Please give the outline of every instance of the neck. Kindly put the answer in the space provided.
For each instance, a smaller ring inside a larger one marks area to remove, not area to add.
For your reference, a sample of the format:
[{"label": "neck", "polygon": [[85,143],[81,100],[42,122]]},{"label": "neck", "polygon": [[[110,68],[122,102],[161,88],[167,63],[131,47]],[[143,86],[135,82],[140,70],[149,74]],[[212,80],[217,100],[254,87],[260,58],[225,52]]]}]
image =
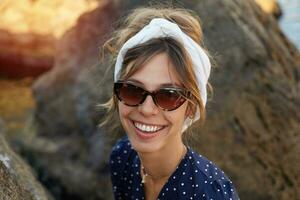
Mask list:
[{"label": "neck", "polygon": [[172,148],[162,150],[162,151],[147,153],[139,152],[138,154],[140,158],[141,162],[141,164],[144,169],[142,169],[142,175],[146,175],[147,182],[150,178],[153,182],[158,182],[164,180],[165,180],[173,173],[180,162],[184,156],[186,152],[186,148],[183,144],[179,146],[181,147],[176,148],[172,147]]}]

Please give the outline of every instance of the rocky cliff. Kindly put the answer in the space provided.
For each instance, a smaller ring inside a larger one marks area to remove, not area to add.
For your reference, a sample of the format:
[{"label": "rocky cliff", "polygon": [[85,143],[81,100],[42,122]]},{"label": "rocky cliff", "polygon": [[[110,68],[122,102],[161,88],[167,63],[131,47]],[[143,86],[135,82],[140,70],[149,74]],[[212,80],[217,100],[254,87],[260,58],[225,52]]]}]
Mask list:
[{"label": "rocky cliff", "polygon": [[[300,103],[300,54],[281,32],[275,19],[261,10],[253,1],[225,0],[195,1],[187,0],[178,2],[182,6],[195,10],[202,20],[206,46],[215,58],[217,65],[212,72],[211,81],[214,88],[214,95],[207,105],[207,121],[203,127],[192,130],[192,134],[188,135],[186,142],[204,155],[217,163],[232,179],[242,199],[248,200],[279,199],[300,199],[298,188],[300,184],[299,173],[300,164],[299,155],[300,148],[297,144],[299,140]],[[112,73],[107,67],[112,64],[108,58],[101,62],[99,60],[99,49],[116,20],[121,17],[132,8],[143,5],[148,5],[148,1],[131,1],[110,2],[81,17],[76,26],[68,31],[61,40],[53,69],[36,81],[33,88],[37,106],[35,114],[35,124],[37,128],[37,137],[30,142],[23,145],[24,153],[38,172],[40,179],[58,199],[111,199],[107,161],[111,145],[114,139],[115,132],[96,127],[105,116],[103,112],[97,110],[97,104],[106,100],[111,93],[112,81]]]}]

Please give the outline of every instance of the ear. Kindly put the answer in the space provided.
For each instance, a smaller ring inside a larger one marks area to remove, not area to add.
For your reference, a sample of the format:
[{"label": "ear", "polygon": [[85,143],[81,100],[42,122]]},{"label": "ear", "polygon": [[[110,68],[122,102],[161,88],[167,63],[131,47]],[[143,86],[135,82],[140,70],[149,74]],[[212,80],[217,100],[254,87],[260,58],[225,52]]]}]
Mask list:
[{"label": "ear", "polygon": [[191,119],[195,118],[194,117],[194,109],[195,111],[194,106],[193,104],[189,102],[186,110],[185,116]]}]

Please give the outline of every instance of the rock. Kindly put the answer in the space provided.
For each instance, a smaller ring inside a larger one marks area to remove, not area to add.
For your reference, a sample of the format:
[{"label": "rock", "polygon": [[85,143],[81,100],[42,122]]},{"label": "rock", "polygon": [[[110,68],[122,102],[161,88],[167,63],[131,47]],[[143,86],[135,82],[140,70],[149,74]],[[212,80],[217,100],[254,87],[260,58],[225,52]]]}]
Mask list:
[{"label": "rock", "polygon": [[0,76],[3,76],[13,78],[21,78],[26,76],[30,76],[35,77],[50,69],[53,65],[54,57],[54,53],[56,40],[53,36],[47,35],[42,35],[31,33],[18,34],[3,30],[0,30]]},{"label": "rock", "polygon": [[[299,145],[297,145],[300,119],[299,111],[300,93],[300,56],[298,51],[283,35],[275,19],[261,10],[253,1],[222,0],[198,1],[180,1],[180,4],[196,11],[202,19],[206,44],[215,58],[218,65],[212,72],[211,82],[215,89],[213,99],[207,106],[207,122],[203,127],[193,130],[195,134],[187,136],[187,142],[199,152],[217,163],[232,178],[242,199],[248,200],[253,199],[299,199]],[[104,40],[104,35],[110,32],[110,26],[118,15],[140,5],[147,5],[149,1],[117,1],[117,8],[110,3],[82,16],[75,28],[70,30],[63,39],[55,61],[55,67],[48,73],[38,79],[33,88],[37,104],[35,119],[39,137],[26,148],[44,183],[57,187],[51,189],[58,199],[111,199],[107,161],[113,132],[96,128],[99,121],[105,117],[104,113],[96,111],[95,106],[98,102],[103,102],[111,92],[112,82],[112,72],[107,71],[108,59],[100,65],[95,65],[98,61],[98,50]],[[34,145],[43,140],[43,145]],[[48,150],[44,150],[44,146],[50,146]]]},{"label": "rock", "polygon": [[213,1],[185,1],[185,6],[195,9],[203,21],[204,34],[208,48],[215,57],[218,67],[212,70],[211,82],[215,89],[213,99],[207,104],[208,119],[204,127],[196,130],[192,142],[198,144],[196,148],[220,165],[232,178],[240,194],[241,199],[300,199],[300,194],[298,190],[300,161],[299,156],[300,146],[296,144],[299,138],[300,129],[299,125],[300,117],[298,110],[300,110],[300,56],[298,50],[285,38],[274,18],[264,13],[251,1],[211,0]]},{"label": "rock", "polygon": [[0,133],[2,133],[6,131],[5,123],[4,122],[0,116]]},{"label": "rock", "polygon": [[267,13],[272,15],[277,18],[278,18],[282,15],[282,11],[281,8],[276,0],[255,0],[257,4],[261,7],[261,9]]},{"label": "rock", "polygon": [[112,189],[110,185],[110,177],[107,162],[110,150],[110,141],[103,136],[103,131],[96,128],[100,121],[99,120],[104,117],[102,113],[98,111],[97,104],[108,99],[108,95],[112,89],[100,85],[104,83],[112,83],[112,77],[106,75],[109,62],[105,61],[99,67],[99,49],[103,43],[105,34],[109,32],[112,23],[116,16],[116,11],[112,4],[108,3],[87,14],[80,17],[75,28],[68,31],[59,42],[57,55],[55,59],[55,65],[50,72],[42,76],[34,83],[33,91],[36,102],[35,122],[38,132],[38,137],[33,139],[32,142],[23,144],[24,154],[35,168],[38,172],[40,179],[49,189],[54,195],[56,199],[112,199]]},{"label": "rock", "polygon": [[56,42],[66,30],[70,29],[75,23],[77,19],[82,13],[94,9],[97,5],[102,4],[102,1],[96,0],[78,0],[75,5],[73,0],[54,0],[47,2],[43,0],[24,0],[16,2],[6,0],[1,1],[0,14],[0,76],[3,76],[13,78],[20,78],[28,76],[32,76],[35,77],[49,70],[53,65]]},{"label": "rock", "polygon": [[17,155],[13,152],[7,143],[2,135],[2,131],[0,134],[0,192],[1,200],[52,200],[53,198],[49,194],[37,180],[30,167]]}]

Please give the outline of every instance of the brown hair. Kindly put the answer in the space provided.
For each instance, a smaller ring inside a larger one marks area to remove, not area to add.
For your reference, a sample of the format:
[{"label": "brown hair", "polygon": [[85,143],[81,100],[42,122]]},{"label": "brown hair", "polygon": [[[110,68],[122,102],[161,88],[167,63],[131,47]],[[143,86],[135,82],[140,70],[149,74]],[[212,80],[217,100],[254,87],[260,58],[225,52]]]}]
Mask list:
[{"label": "brown hair", "polygon": [[[165,38],[158,38],[152,39],[144,43],[138,45],[128,50],[125,55],[121,72],[120,77],[125,80],[135,73],[142,65],[151,59],[151,58],[160,53],[166,53],[169,57],[175,69],[175,72],[179,78],[184,87],[190,91],[191,97],[189,100],[189,107],[193,116],[190,118],[193,118],[195,114],[197,105],[200,109],[200,116],[199,124],[203,123],[205,119],[205,107],[202,101],[192,63],[190,56],[186,52],[183,46],[173,38],[167,37]],[[181,29],[184,32],[200,45],[202,44],[202,31],[199,18],[196,14],[189,10],[178,8],[136,8],[125,20],[122,27],[115,31],[113,35],[104,45],[104,49],[109,51],[115,59],[119,49],[123,46],[124,43],[138,32],[154,18],[164,18],[178,25]],[[114,114],[117,109],[118,99],[113,95],[109,101],[103,105],[107,110],[108,116],[102,125],[109,121],[113,118]],[[209,89],[212,89],[209,83],[208,82]]]}]

